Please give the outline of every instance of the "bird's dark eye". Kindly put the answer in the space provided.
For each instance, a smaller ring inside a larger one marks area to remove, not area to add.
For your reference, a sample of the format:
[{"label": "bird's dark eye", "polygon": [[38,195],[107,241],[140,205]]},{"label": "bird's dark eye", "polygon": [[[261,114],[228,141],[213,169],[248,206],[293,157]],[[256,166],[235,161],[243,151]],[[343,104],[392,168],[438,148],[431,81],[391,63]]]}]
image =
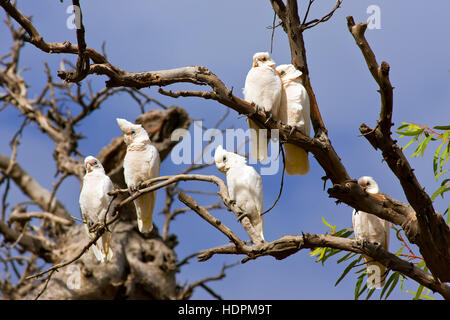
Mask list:
[{"label": "bird's dark eye", "polygon": [[268,58],[264,57],[263,56],[262,61],[267,61],[267,59]]},{"label": "bird's dark eye", "polygon": [[226,162],[227,161],[227,157],[225,156],[223,156],[223,162]]},{"label": "bird's dark eye", "polygon": [[283,76],[287,73],[285,71],[281,71],[280,75]]},{"label": "bird's dark eye", "polygon": [[96,161],[94,161],[94,165],[97,166],[98,164],[98,162]]},{"label": "bird's dark eye", "polygon": [[367,182],[366,185],[369,186],[372,184],[369,182]]},{"label": "bird's dark eye", "polygon": [[133,135],[137,134],[136,133],[135,130],[132,130],[131,133]]}]

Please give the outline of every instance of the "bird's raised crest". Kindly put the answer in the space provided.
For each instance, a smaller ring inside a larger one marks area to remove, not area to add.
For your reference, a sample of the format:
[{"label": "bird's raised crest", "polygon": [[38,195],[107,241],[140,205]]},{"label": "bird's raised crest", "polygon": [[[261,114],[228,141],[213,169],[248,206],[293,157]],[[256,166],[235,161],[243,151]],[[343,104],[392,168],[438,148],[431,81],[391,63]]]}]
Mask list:
[{"label": "bird's raised crest", "polygon": [[119,127],[124,134],[124,140],[127,145],[136,144],[141,144],[150,141],[147,131],[145,130],[141,124],[135,124],[126,120],[121,118],[116,118],[117,122],[119,126]]}]

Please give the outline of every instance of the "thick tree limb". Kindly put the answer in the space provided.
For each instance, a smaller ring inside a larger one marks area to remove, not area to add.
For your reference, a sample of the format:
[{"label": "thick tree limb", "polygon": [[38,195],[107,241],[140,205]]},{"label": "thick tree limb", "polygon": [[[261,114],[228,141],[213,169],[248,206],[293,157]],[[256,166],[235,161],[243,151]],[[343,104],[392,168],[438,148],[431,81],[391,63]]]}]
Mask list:
[{"label": "thick tree limb", "polygon": [[414,243],[419,236],[419,228],[417,224],[416,214],[413,208],[407,204],[392,198],[389,195],[382,193],[376,197],[364,191],[356,180],[351,180],[341,184],[337,184],[327,190],[330,196],[344,202],[357,210],[371,213],[396,225],[401,226],[410,241]]},{"label": "thick tree limb", "polygon": [[198,214],[205,220],[210,224],[216,228],[232,241],[238,249],[244,251],[245,244],[225,225],[221,221],[214,217],[203,207],[198,204],[192,197],[188,196],[181,191],[178,195],[178,199]]},{"label": "thick tree limb", "polygon": [[450,299],[450,287],[434,278],[432,275],[414,266],[414,264],[404,261],[395,255],[385,250],[380,246],[366,242],[362,243],[355,240],[327,235],[318,235],[306,233],[302,236],[288,235],[271,242],[267,242],[253,250],[252,246],[246,247],[244,251],[232,245],[228,245],[203,251],[199,256],[203,262],[215,254],[243,254],[249,256],[243,262],[263,256],[272,256],[277,259],[283,259],[303,249],[313,249],[321,247],[328,247],[366,255],[378,261],[393,271],[397,271],[440,294],[446,299]]},{"label": "thick tree limb", "polygon": [[93,245],[97,242],[107,229],[107,227],[115,222],[119,219],[119,214],[114,217],[105,224],[100,225],[97,229],[94,237],[89,240],[89,241],[77,254],[67,261],[59,263],[54,265],[48,269],[43,271],[27,277],[28,280],[39,277],[47,273],[52,272],[69,265],[81,258],[89,249]]}]

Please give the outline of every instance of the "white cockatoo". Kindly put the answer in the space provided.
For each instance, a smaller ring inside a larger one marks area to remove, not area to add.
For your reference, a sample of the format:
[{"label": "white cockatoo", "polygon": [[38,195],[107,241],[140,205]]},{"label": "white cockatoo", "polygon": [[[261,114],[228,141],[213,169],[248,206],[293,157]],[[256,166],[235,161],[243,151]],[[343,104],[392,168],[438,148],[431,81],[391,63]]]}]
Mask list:
[{"label": "white cockatoo", "polygon": [[[117,118],[117,122],[124,135],[124,140],[127,146],[127,150],[123,164],[125,181],[128,187],[133,191],[143,182],[152,178],[158,177],[160,172],[160,158],[159,153],[155,146],[151,144],[148,134],[141,124],[134,124],[124,119]],[[134,200],[136,210],[138,226],[140,232],[145,233],[151,232],[153,228],[153,221],[152,219],[154,207],[156,200],[156,190],[142,195]]]},{"label": "white cockatoo", "polygon": [[[275,116],[278,112],[281,99],[282,83],[275,69],[275,63],[267,52],[259,52],[254,54],[252,67],[248,73],[245,81],[244,94],[244,99],[250,103],[254,103],[257,107],[261,108]],[[252,120],[248,119],[250,129],[250,156],[257,161],[264,161],[268,153],[268,144],[267,131],[262,129]]]},{"label": "white cockatoo", "polygon": [[[278,65],[276,69],[281,79],[283,88],[278,116],[281,122],[296,128],[301,131],[304,135],[310,136],[310,102],[309,97],[300,77],[303,74],[291,64]],[[309,165],[308,154],[304,149],[292,144],[284,143],[285,151],[285,165],[286,173],[290,175],[306,175],[309,171]]]},{"label": "white cockatoo", "polygon": [[261,176],[256,171],[253,167],[247,165],[245,157],[232,152],[228,152],[220,145],[216,148],[214,157],[216,166],[218,170],[226,174],[226,179],[230,200],[235,201],[236,205],[246,214],[255,230],[261,237],[264,241],[263,230],[263,189]]},{"label": "white cockatoo", "polygon": [[[390,223],[372,214],[366,212],[353,210],[352,220],[353,228],[356,240],[361,241],[365,241],[381,245],[385,250],[389,250]],[[385,275],[386,267],[367,256],[363,255],[363,258],[366,265],[368,276],[368,280],[367,285],[369,289],[383,287],[385,282],[386,274]],[[364,176],[358,179],[358,184],[363,187],[366,192],[376,198],[382,198],[379,194],[379,187],[372,177]]]},{"label": "white cockatoo", "polygon": [[[83,179],[83,183],[79,199],[79,203],[87,234],[91,238],[95,237],[95,233],[90,232],[89,229],[98,224],[102,224],[107,214],[111,214],[113,210],[112,197],[107,194],[113,190],[113,185],[111,179],[106,175],[103,167],[99,160],[92,156],[87,156],[84,161],[84,165],[86,173]],[[113,252],[110,246],[111,234],[107,229],[100,239],[91,247],[96,258],[103,263],[111,260],[113,256]]]}]

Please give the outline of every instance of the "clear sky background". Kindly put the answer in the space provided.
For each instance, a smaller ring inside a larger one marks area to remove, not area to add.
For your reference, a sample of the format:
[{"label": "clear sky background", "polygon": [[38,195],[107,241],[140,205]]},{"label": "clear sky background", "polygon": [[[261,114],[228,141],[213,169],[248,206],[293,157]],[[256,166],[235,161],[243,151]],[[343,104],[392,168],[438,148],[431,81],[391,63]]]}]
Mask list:
[{"label": "clear sky background", "polygon": [[[374,127],[379,114],[380,102],[377,86],[347,28],[345,16],[353,15],[356,22],[368,20],[366,10],[369,5],[378,5],[381,10],[381,30],[367,30],[366,36],[379,62],[386,61],[391,65],[390,79],[395,88],[393,120],[396,128],[402,121],[432,126],[449,124],[450,114],[448,16],[450,5],[449,1],[436,1],[431,4],[424,1],[345,0],[342,6],[329,21],[305,32],[305,43],[312,85],[332,143],[350,175],[356,179],[363,175],[373,176],[383,192],[405,202],[405,196],[395,177],[380,156],[358,132],[361,122]],[[81,2],[88,46],[100,51],[105,40],[109,62],[131,72],[167,69],[192,65],[202,65],[214,72],[240,98],[253,53],[260,51],[269,51],[273,13],[269,1],[254,0],[238,1],[191,1],[136,0],[131,2],[99,0]],[[313,260],[306,249],[281,261],[267,256],[227,270],[226,279],[208,284],[225,299],[353,299],[356,276],[352,272],[335,288],[335,282],[344,269],[344,264],[336,265],[336,259],[329,259],[324,268]],[[323,189],[323,170],[311,155],[311,172],[306,176],[285,176],[284,192],[277,206],[265,216],[265,237],[269,242],[287,234],[323,233],[328,230],[321,221],[322,217],[340,229],[351,227],[351,208],[344,204],[336,205]],[[114,118],[120,117],[134,120],[140,113],[138,106],[124,93],[106,101],[101,109],[84,121],[78,130],[88,138],[80,141],[79,150],[84,155],[95,155],[115,137],[121,134]],[[69,16],[66,11],[71,2],[21,0],[18,7],[27,15],[33,15],[33,23],[48,42],[76,41],[75,30],[67,29],[66,22]],[[50,189],[54,179],[53,143],[34,126],[29,126],[24,132],[18,155],[19,163],[44,186]],[[179,260],[196,251],[227,243],[227,239],[192,212],[177,217],[170,230],[178,235],[180,243],[176,249]],[[76,56],[48,55],[27,44],[21,56],[21,66],[30,68],[22,73],[30,86],[30,97],[37,95],[45,84],[44,61],[49,63],[55,76],[63,57],[76,62]],[[142,90],[167,105],[178,105],[186,109],[192,118],[201,119],[206,127],[212,127],[227,108],[216,102],[194,98],[174,99],[159,95],[156,87]],[[203,264],[192,260],[176,277],[180,284],[219,274],[222,265],[239,261],[240,256],[215,256]],[[9,141],[21,123],[16,110],[10,107],[0,113],[0,152],[10,156]],[[422,159],[410,159],[420,183],[431,193],[438,187],[432,172],[432,150]],[[59,189],[57,196],[75,216],[80,216],[78,204],[79,183],[71,177]],[[291,62],[287,38],[282,29],[275,30],[272,58],[279,64]],[[265,208],[269,208],[277,197],[282,172],[273,176],[263,176]],[[215,215],[245,240],[245,234],[233,215],[226,211],[214,211]],[[309,15],[310,19],[322,17],[333,7],[335,1],[323,0],[315,2]],[[11,43],[8,28],[4,24],[0,28],[0,56],[9,50]],[[247,129],[247,122],[233,110],[223,125]],[[185,167],[175,166],[168,157],[162,164],[161,175],[177,174]],[[164,219],[158,212],[163,208],[164,192],[159,190],[154,222],[161,229]],[[9,200],[12,204],[25,199],[20,191],[13,187]],[[95,88],[101,89],[107,77],[89,76]],[[399,286],[390,297],[397,299],[411,299],[411,295],[401,291]],[[194,292],[193,299],[211,299],[210,295],[200,288]],[[215,197],[198,196],[199,203],[207,205],[217,202]],[[448,199],[436,200],[435,208],[442,213],[448,204]],[[213,167],[202,172],[226,178]],[[171,85],[172,90],[194,88],[190,85]],[[392,240],[391,252],[395,252],[399,247],[398,241]],[[404,286],[412,290],[417,287],[409,279]],[[302,17],[307,1],[299,1]],[[200,184],[186,183],[182,187],[192,189]],[[404,146],[408,140],[404,138],[398,141]],[[5,14],[1,10],[0,19],[4,20]],[[392,230],[391,239],[396,237]]]}]

